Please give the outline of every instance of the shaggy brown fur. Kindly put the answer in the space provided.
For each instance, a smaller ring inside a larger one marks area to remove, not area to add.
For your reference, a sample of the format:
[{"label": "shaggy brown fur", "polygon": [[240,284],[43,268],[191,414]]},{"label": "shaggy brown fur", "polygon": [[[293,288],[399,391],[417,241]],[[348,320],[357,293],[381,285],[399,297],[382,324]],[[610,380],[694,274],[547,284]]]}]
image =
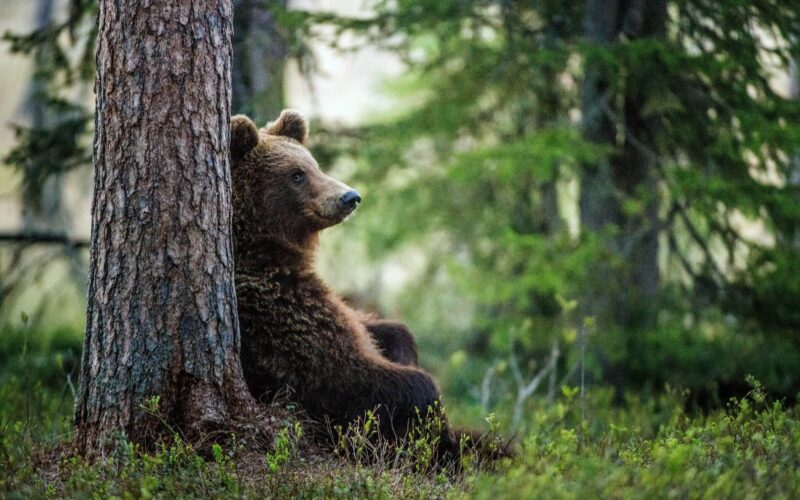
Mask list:
[{"label": "shaggy brown fur", "polygon": [[[253,395],[270,397],[289,388],[292,398],[313,418],[344,425],[364,416],[367,411],[377,408],[382,432],[389,437],[404,435],[420,413],[435,405],[441,394],[430,375],[418,368],[416,343],[410,331],[402,324],[375,318],[352,310],[324,284],[314,271],[314,255],[319,231],[343,221],[356,206],[341,201],[350,188],[324,174],[304,145],[308,132],[307,122],[300,114],[287,110],[274,122],[259,131],[248,117],[234,116],[231,124],[236,282],[242,340],[242,362],[245,376]],[[445,452],[458,446],[453,433],[446,429],[441,439]]]},{"label": "shaggy brown fur", "polygon": [[400,322],[383,319],[371,314],[356,311],[360,322],[364,324],[369,334],[384,357],[396,363],[409,366],[418,366],[418,354],[416,341],[413,334],[406,325]]}]

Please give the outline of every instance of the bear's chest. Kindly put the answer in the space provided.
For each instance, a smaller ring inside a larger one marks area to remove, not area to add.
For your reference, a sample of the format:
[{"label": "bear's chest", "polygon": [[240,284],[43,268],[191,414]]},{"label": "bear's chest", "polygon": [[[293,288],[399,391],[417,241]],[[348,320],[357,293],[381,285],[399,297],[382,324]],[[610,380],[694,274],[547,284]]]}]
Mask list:
[{"label": "bear's chest", "polygon": [[249,330],[261,336],[267,336],[285,343],[291,337],[341,336],[346,334],[348,329],[347,322],[327,289],[312,280],[301,280],[288,276],[280,277],[269,279],[239,279],[237,285],[237,293],[239,301],[240,321],[243,335],[247,335]]}]

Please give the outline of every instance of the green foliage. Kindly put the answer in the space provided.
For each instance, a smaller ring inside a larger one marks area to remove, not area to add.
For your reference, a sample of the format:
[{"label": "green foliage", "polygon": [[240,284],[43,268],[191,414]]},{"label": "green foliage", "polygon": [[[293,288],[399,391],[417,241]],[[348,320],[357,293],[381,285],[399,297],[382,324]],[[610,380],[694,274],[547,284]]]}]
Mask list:
[{"label": "green foliage", "polygon": [[458,458],[447,454],[456,451],[443,449],[442,440],[448,429],[448,420],[445,409],[437,403],[435,407],[429,407],[423,416],[418,409],[416,425],[404,436],[398,439],[390,439],[380,430],[377,415],[373,412],[368,412],[364,418],[344,428],[336,427],[331,432],[335,445],[333,450],[336,455],[360,467],[365,467],[382,473],[389,470],[404,475],[425,477],[437,483],[447,483],[452,475],[466,471],[476,471],[488,468],[493,464],[487,464],[485,454],[497,452],[498,446],[502,445],[495,428],[491,428],[484,438],[483,448],[476,450],[477,443],[473,443],[468,436],[457,436]]},{"label": "green foliage", "polygon": [[[90,463],[69,453],[67,424],[55,442],[49,430],[35,422],[47,422],[62,414],[58,404],[42,404],[30,417],[20,408],[25,398],[11,396],[14,391],[30,398],[27,387],[4,385],[0,397],[0,469],[0,496],[7,498],[107,498],[427,498],[431,497],[522,498],[631,497],[762,496],[794,498],[800,491],[796,470],[800,461],[800,416],[796,407],[788,407],[774,400],[755,377],[749,377],[747,397],[728,400],[726,407],[703,416],[685,412],[689,392],[669,390],[651,399],[630,395],[621,406],[613,403],[613,390],[596,388],[582,394],[578,387],[562,386],[560,396],[550,405],[541,400],[526,411],[526,432],[517,436],[518,458],[501,462],[494,471],[481,470],[467,459],[460,473],[443,473],[421,465],[431,461],[443,420],[435,418],[393,451],[374,439],[376,422],[370,418],[341,434],[337,454],[321,453],[311,442],[299,421],[287,421],[277,430],[273,448],[266,455],[250,451],[234,437],[224,442],[212,444],[207,454],[200,454],[176,434],[149,453],[120,437],[114,450]],[[40,381],[41,400],[60,397]],[[492,430],[504,416],[487,418]],[[8,381],[9,369],[2,364],[2,374]]]},{"label": "green foliage", "polygon": [[[799,424],[797,408],[786,409],[778,402],[770,402],[756,384],[749,397],[730,401],[726,409],[704,417],[689,417],[680,410],[680,403],[669,405],[660,410],[654,407],[632,407],[630,414],[613,412],[592,416],[590,420],[573,425],[558,416],[554,427],[549,422],[525,438],[521,459],[501,475],[478,478],[474,481],[471,496],[478,498],[556,498],[609,497],[613,498],[714,497],[732,498],[759,497],[792,498],[800,492],[800,482],[796,473]],[[650,424],[648,420],[667,410]]]},{"label": "green foliage", "polygon": [[5,325],[0,328],[0,428],[13,429],[53,441],[70,429],[73,399],[80,359],[81,339],[78,332],[62,329],[47,331],[32,330],[26,326],[15,328]]},{"label": "green foliage", "polygon": [[65,173],[73,169],[90,164],[91,160],[85,142],[92,117],[83,107],[63,99],[51,96],[41,96],[45,105],[56,118],[49,124],[37,127],[13,126],[17,144],[3,159],[6,163],[22,172],[25,183],[23,196],[38,203],[39,190],[49,176]]},{"label": "green foliage", "polygon": [[694,402],[707,408],[721,406],[729,396],[745,394],[748,388],[744,381],[748,374],[755,375],[773,395],[793,400],[797,397],[800,356],[794,339],[755,333],[748,335],[741,335],[736,327],[727,329],[716,322],[710,321],[697,325],[694,329],[676,328],[664,328],[628,336],[625,345],[615,345],[615,355],[612,364],[630,389],[645,389],[649,392],[657,391],[666,385],[690,389]]},{"label": "green foliage", "polygon": [[[428,354],[422,361],[434,367],[452,417],[459,423],[471,426],[480,425],[486,412],[495,412],[502,429],[517,429],[512,420],[513,411],[518,403],[523,413],[534,411],[562,396],[561,385],[580,386],[583,372],[584,388],[590,388],[606,382],[613,385],[615,402],[621,403],[627,394],[643,399],[656,398],[669,387],[687,391],[686,407],[694,411],[708,411],[722,407],[729,398],[746,394],[750,390],[744,379],[750,374],[758,378],[769,393],[788,402],[797,402],[800,358],[793,339],[759,333],[742,334],[740,326],[712,317],[689,328],[678,325],[676,320],[665,322],[666,326],[657,329],[628,332],[598,330],[593,326],[574,329],[568,324],[555,322],[560,350],[554,378],[547,372],[535,391],[524,401],[517,403],[520,387],[531,382],[550,363],[549,355],[529,358],[519,353],[533,349],[545,351],[546,346],[535,343],[537,336],[532,334],[534,323],[522,325],[519,329],[502,332],[515,347],[510,351],[499,351],[492,360],[477,350],[457,350],[445,360]],[[514,369],[519,369],[521,382],[517,380]]]},{"label": "green foliage", "polygon": [[390,469],[357,465],[330,457],[312,457],[296,454],[282,458],[278,468],[270,458],[249,453],[240,447],[225,448],[218,444],[212,445],[210,457],[201,456],[175,434],[172,443],[164,443],[155,453],[145,453],[137,446],[121,438],[112,454],[90,463],[78,457],[51,453],[41,462],[34,462],[36,449],[23,449],[18,446],[23,434],[17,429],[3,429],[0,433],[0,464],[4,469],[4,476],[0,480],[0,494],[6,497],[35,497],[82,498],[86,497],[151,498],[380,498],[439,496],[452,488],[452,483],[440,477],[438,481],[425,476],[407,477]]},{"label": "green foliage", "polygon": [[283,428],[277,433],[273,447],[273,451],[268,453],[265,458],[269,472],[275,473],[279,471],[281,467],[297,455],[299,444],[303,437],[303,430],[302,426],[299,422],[295,422],[293,426],[287,426]]},{"label": "green foliage", "polygon": [[[639,37],[634,19],[606,44],[587,40],[586,2],[375,1],[373,18],[344,19],[326,14],[309,18],[396,53],[407,65],[408,72],[390,85],[402,108],[349,133],[323,135],[315,147],[324,164],[339,158],[366,200],[344,238],[366,242],[368,256],[379,266],[415,251],[426,256],[398,301],[394,296],[390,308],[411,321],[427,346],[464,348],[475,351],[480,367],[514,349],[525,364],[544,357],[553,341],[565,343],[587,314],[595,314],[600,327],[588,351],[599,371],[591,375],[621,387],[662,387],[665,379],[694,389],[740,381],[746,372],[771,370],[755,356],[736,355],[734,346],[779,346],[797,356],[797,301],[799,277],[800,192],[796,182],[800,103],[776,91],[775,75],[788,70],[800,39],[800,15],[789,3],[769,1],[718,3],[701,1],[668,2],[663,30]],[[646,250],[659,267],[656,296],[639,297],[643,284],[634,258],[643,238],[655,233],[658,243]],[[589,201],[603,198],[604,185],[586,182],[606,164],[614,167],[607,211],[601,229],[586,223]],[[734,359],[739,365],[708,363],[705,380],[695,369],[685,376],[670,371],[670,363],[638,363],[643,359],[682,359],[687,349],[691,360]],[[764,377],[782,394],[793,395],[799,385],[794,369],[780,370],[783,375]],[[618,360],[616,346],[632,356],[647,349],[641,341],[664,333],[659,354]],[[709,343],[695,325],[711,321],[727,331],[724,339]],[[609,125],[606,139],[599,142],[589,131],[592,112]],[[643,7],[644,23],[658,15],[654,2]],[[589,85],[601,80],[604,91],[592,101]],[[336,262],[347,262],[353,245],[343,245]],[[638,366],[619,380],[615,366]],[[561,304],[576,301],[577,311],[565,311]],[[614,308],[614,303],[627,304],[623,315]],[[572,364],[561,363],[558,371],[564,375]]]},{"label": "green foliage", "polygon": [[87,137],[93,117],[85,105],[73,96],[82,84],[85,89],[94,76],[94,44],[97,26],[94,21],[98,11],[96,0],[70,0],[67,18],[63,20],[48,19],[44,25],[25,35],[8,32],[3,35],[3,41],[8,42],[11,53],[30,55],[34,62],[34,69],[31,99],[40,110],[34,113],[34,124],[13,126],[17,143],[3,159],[6,164],[15,168],[23,173],[23,197],[38,205],[41,188],[48,177],[89,165],[91,161]]}]

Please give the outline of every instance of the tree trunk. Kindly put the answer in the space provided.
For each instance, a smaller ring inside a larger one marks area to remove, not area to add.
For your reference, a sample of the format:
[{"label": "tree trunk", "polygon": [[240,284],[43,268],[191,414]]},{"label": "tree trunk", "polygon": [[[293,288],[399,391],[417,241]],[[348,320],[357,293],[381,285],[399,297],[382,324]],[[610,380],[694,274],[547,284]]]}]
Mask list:
[{"label": "tree trunk", "polygon": [[[278,29],[274,14],[268,10],[265,2],[254,0],[234,0],[234,26],[233,45],[234,55],[232,72],[233,92],[233,114],[247,114],[257,123],[262,124],[278,116],[284,107],[283,79],[287,52],[286,43]],[[282,7],[286,6],[286,0],[279,0],[271,4]]]},{"label": "tree trunk", "polygon": [[[655,321],[655,304],[660,282],[658,263],[659,242],[658,187],[655,160],[651,155],[656,149],[657,119],[652,114],[646,117],[644,108],[649,97],[647,88],[635,83],[626,86],[624,100],[625,133],[622,153],[615,165],[615,183],[625,198],[641,200],[642,204],[640,212],[624,214],[620,245],[625,266],[623,275],[622,302],[620,314],[624,323],[649,326]],[[629,2],[622,29],[629,38],[663,38],[665,34],[667,13],[665,0],[638,0]],[[637,75],[637,81],[642,81],[653,75]]]},{"label": "tree trunk", "polygon": [[[789,99],[794,100],[800,100],[800,61],[796,58],[791,61],[789,71],[789,83],[788,87]],[[800,150],[794,154],[792,164],[789,172],[787,184],[791,187],[796,188],[800,187]],[[794,234],[794,240],[789,242],[795,249],[800,249],[800,234]],[[800,206],[800,196],[795,198]]]},{"label": "tree trunk", "polygon": [[[95,167],[87,325],[75,412],[76,439],[79,450],[89,453],[102,452],[110,437],[121,431],[131,440],[148,445],[168,430],[164,422],[191,440],[200,437],[205,431],[229,424],[233,416],[250,416],[255,406],[243,380],[239,358],[239,335],[233,279],[234,272],[231,231],[231,183],[228,154],[229,132],[232,7],[230,0],[198,0],[178,3],[141,0],[101,0],[97,51]],[[158,419],[141,408],[158,396]]]},{"label": "tree trunk", "polygon": [[[21,183],[24,187],[21,197],[21,211],[22,231],[26,233],[63,231],[64,217],[60,217],[62,208],[62,177],[58,172],[47,176],[42,184],[26,179]],[[34,129],[45,129],[52,119],[49,115],[45,99],[47,82],[37,72],[43,63],[41,51],[36,51],[34,58],[34,73],[32,77],[24,107],[24,111],[30,118],[30,126]],[[36,9],[35,22],[36,29],[43,29],[51,22],[53,13],[54,0],[38,0]],[[27,173],[27,169],[22,172]]]},{"label": "tree trunk", "polygon": [[[600,234],[603,251],[609,253],[594,270],[584,310],[602,321],[628,325],[648,324],[654,317],[652,307],[659,287],[658,252],[658,207],[656,175],[653,160],[642,148],[652,148],[656,130],[654,121],[643,116],[642,110],[647,98],[646,90],[634,85],[612,85],[607,71],[594,61],[587,61],[582,91],[583,135],[588,141],[612,147],[613,152],[609,159],[598,164],[585,166],[581,181],[580,207],[582,228]],[[589,42],[602,46],[617,43],[623,31],[628,38],[663,37],[666,21],[666,1],[662,0],[647,2],[639,0],[629,2],[589,0],[587,4],[586,36]],[[639,213],[625,213],[621,204],[627,199],[640,199],[643,207]],[[613,227],[617,229],[616,234],[604,233]],[[620,102],[623,110],[617,111]]]},{"label": "tree trunk", "polygon": [[[611,161],[603,160],[596,164],[585,165],[581,174],[579,206],[582,230],[597,232],[603,231],[607,225],[620,223],[619,207],[615,195]],[[582,133],[585,139],[597,144],[616,146],[616,126],[603,107],[613,102],[608,74],[600,64],[588,59],[585,65],[585,76],[581,87]],[[621,8],[618,0],[589,0],[587,4],[586,37],[590,43],[604,47],[609,46],[617,37],[620,12]],[[612,272],[611,266],[606,258],[600,258],[590,275],[591,281],[583,301],[583,311],[585,315],[602,316],[612,316],[614,290],[603,289],[610,284]],[[614,238],[604,237],[604,250],[613,254],[617,252]]]}]

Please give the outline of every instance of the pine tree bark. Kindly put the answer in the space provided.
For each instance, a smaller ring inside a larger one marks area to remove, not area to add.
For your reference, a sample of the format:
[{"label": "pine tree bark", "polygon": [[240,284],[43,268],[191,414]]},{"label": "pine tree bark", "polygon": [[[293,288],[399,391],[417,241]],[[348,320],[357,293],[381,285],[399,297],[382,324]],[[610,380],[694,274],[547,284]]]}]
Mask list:
[{"label": "pine tree bark", "polygon": [[[232,9],[231,0],[195,0],[191,2],[160,2],[144,0],[101,0],[98,32],[94,161],[95,169],[87,323],[74,423],[78,450],[89,454],[103,451],[112,437],[121,432],[136,443],[151,444],[170,427],[180,430],[188,439],[196,439],[208,430],[228,425],[234,417],[251,415],[255,405],[243,380],[239,358],[239,337],[233,277],[231,225],[231,184],[228,154],[229,134]],[[158,419],[142,409],[153,396],[159,397]]]}]

